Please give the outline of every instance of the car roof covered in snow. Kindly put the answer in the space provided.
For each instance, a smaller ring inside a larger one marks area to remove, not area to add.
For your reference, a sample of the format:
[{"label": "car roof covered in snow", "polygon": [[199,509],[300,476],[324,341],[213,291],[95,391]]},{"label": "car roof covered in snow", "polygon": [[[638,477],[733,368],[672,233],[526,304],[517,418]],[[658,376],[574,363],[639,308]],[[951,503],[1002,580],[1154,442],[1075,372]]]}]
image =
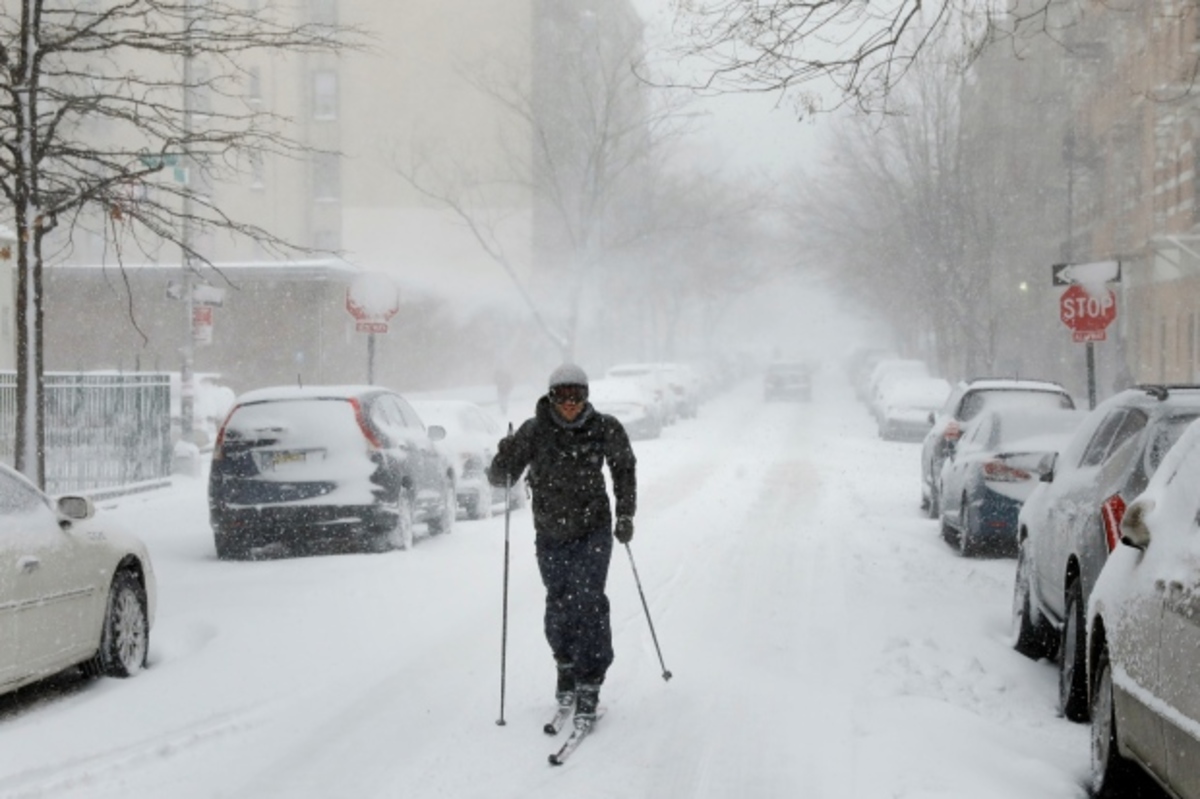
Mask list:
[{"label": "car roof covered in snow", "polygon": [[349,399],[389,390],[383,387],[370,385],[318,385],[316,386],[280,386],[259,388],[248,391],[237,397],[236,404],[240,404],[277,400],[326,399]]}]

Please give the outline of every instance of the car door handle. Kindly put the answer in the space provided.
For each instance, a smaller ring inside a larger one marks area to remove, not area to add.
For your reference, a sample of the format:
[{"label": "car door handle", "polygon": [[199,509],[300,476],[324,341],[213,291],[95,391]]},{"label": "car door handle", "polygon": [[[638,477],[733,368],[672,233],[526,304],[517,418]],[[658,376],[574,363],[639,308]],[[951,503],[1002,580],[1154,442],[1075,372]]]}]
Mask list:
[{"label": "car door handle", "polygon": [[17,565],[20,572],[27,574],[31,573],[40,568],[40,559],[34,556],[22,556],[17,561]]}]

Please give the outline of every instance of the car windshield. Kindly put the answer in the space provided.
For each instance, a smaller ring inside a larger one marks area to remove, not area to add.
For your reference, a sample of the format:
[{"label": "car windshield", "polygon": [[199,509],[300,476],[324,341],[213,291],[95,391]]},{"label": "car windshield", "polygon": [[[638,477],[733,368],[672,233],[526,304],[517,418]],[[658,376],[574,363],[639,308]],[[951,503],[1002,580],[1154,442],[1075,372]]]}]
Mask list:
[{"label": "car windshield", "polygon": [[1190,423],[1200,417],[1200,412],[1170,416],[1159,422],[1154,428],[1146,454],[1146,467],[1147,475],[1152,475],[1161,463],[1163,458]]},{"label": "car windshield", "polygon": [[971,392],[964,398],[961,408],[960,418],[964,421],[969,421],[985,409],[994,409],[1010,407],[1060,409],[1072,409],[1073,404],[1069,396],[1059,392],[1012,389],[983,389]]}]

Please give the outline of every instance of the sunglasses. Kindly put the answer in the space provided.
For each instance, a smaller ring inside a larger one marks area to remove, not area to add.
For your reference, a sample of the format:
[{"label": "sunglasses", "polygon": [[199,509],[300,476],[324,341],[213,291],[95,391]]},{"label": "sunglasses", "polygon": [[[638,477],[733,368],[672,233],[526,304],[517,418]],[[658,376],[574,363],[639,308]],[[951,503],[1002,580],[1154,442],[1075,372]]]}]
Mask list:
[{"label": "sunglasses", "polygon": [[588,394],[587,386],[569,385],[551,387],[549,394],[550,400],[555,404],[564,404],[569,403],[580,404],[586,401]]}]

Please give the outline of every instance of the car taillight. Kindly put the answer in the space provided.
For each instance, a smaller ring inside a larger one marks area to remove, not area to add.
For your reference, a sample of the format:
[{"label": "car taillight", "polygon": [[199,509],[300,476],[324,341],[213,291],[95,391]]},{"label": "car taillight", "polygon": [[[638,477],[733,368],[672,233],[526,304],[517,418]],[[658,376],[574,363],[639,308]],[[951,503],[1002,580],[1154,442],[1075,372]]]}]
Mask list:
[{"label": "car taillight", "polygon": [[1120,525],[1126,510],[1126,503],[1119,494],[1114,494],[1104,501],[1101,507],[1101,513],[1109,553],[1115,549],[1121,538]]},{"label": "car taillight", "polygon": [[943,438],[948,441],[956,441],[960,438],[962,431],[960,426],[956,420],[952,420],[947,423],[943,433]]},{"label": "car taillight", "polygon": [[377,437],[368,424],[363,412],[361,404],[357,398],[350,398],[349,402],[354,410],[355,418],[364,436],[372,447],[376,449],[383,449],[382,444]]},{"label": "car taillight", "polygon": [[1023,482],[1032,479],[1032,475],[1028,471],[1010,465],[1002,460],[992,460],[984,463],[982,467],[984,479],[993,482]]},{"label": "car taillight", "polygon": [[223,448],[226,432],[226,428],[228,424],[229,420],[232,416],[233,411],[231,410],[222,423],[216,436],[212,453],[212,459],[216,461],[223,459]]}]

